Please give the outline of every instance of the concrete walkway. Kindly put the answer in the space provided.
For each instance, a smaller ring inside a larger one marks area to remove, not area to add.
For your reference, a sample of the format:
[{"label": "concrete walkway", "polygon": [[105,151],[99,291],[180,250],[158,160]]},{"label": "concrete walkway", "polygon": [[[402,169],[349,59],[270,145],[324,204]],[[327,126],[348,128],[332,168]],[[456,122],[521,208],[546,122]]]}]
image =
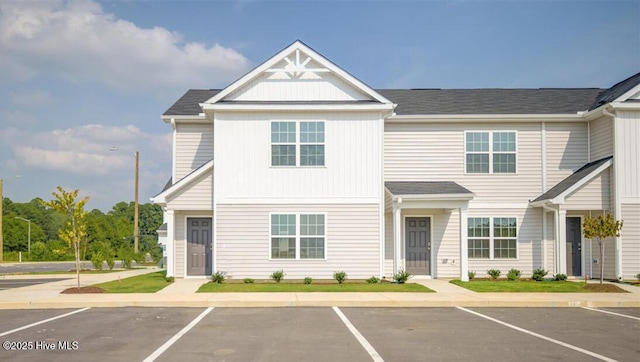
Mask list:
[{"label": "concrete walkway", "polygon": [[[426,286],[436,291],[435,293],[194,293],[207,279],[178,279],[171,285],[156,293],[122,294],[59,294],[62,290],[76,286],[75,274],[68,274],[70,279],[66,280],[0,291],[0,309],[60,308],[142,306],[147,307],[282,307],[305,306],[396,307],[449,307],[454,306],[477,307],[640,307],[640,287],[616,284],[631,293],[478,293],[450,284],[447,280],[435,279],[417,279],[412,281]],[[82,286],[158,271],[156,267],[105,274],[93,274],[81,275]],[[16,275],[0,276],[0,279],[24,279],[59,278],[64,275]]]}]

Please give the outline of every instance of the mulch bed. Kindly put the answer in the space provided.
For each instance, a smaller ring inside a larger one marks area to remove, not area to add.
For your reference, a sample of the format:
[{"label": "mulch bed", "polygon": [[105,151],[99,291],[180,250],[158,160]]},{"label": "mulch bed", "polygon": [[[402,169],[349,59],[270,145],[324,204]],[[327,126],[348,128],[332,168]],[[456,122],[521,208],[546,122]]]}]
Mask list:
[{"label": "mulch bed", "polygon": [[84,286],[86,287],[81,287],[79,288],[75,287],[66,289],[61,292],[61,294],[76,294],[97,293],[103,293],[104,291],[103,289],[96,287],[88,286]]},{"label": "mulch bed", "polygon": [[627,291],[622,289],[615,285],[611,284],[600,284],[590,283],[585,285],[584,289],[586,289],[592,292],[605,293],[627,293]]}]

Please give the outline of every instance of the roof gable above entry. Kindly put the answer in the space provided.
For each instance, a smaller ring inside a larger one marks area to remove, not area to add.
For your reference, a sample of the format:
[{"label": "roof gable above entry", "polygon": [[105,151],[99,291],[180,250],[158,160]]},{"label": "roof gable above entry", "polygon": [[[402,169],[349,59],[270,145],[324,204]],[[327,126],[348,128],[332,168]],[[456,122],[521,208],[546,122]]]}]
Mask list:
[{"label": "roof gable above entry", "polygon": [[531,202],[533,204],[538,204],[546,202],[556,203],[560,199],[564,199],[565,196],[570,194],[597,175],[612,164],[612,156],[611,156],[588,163],[560,182],[543,194]]},{"label": "roof gable above entry", "polygon": [[391,102],[359,80],[340,68],[320,54],[298,40],[293,43],[203,103],[202,105],[206,110],[208,105],[212,105],[220,102],[247,101],[295,101],[302,102],[325,101],[371,101],[391,105]]}]

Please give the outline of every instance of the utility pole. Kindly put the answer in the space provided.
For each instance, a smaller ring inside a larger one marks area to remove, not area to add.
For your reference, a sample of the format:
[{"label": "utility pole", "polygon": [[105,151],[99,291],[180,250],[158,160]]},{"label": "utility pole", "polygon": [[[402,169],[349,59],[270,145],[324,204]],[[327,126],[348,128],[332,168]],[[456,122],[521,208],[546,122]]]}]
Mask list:
[{"label": "utility pole", "polygon": [[3,210],[2,206],[3,202],[3,181],[4,180],[0,179],[0,263],[3,262],[3,233],[2,220]]},{"label": "utility pole", "polygon": [[138,225],[139,219],[138,201],[139,181],[139,153],[137,150],[135,153],[135,188],[134,211],[134,253],[138,254],[139,246],[139,229]]}]

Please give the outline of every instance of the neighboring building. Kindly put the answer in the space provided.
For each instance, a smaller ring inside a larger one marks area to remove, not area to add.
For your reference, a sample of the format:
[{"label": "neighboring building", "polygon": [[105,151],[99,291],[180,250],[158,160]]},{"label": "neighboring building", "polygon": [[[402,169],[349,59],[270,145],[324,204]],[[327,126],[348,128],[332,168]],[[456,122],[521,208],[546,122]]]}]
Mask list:
[{"label": "neighboring building", "polygon": [[625,222],[621,237],[606,243],[605,278],[632,278],[640,269],[640,73],[608,89],[435,89],[373,90],[298,40],[223,90],[190,90],[162,115],[162,119],[173,127],[173,164],[171,181],[152,201],[163,206],[166,229],[161,232],[166,251],[168,275],[179,277],[203,277],[220,270],[235,278],[267,278],[274,270],[283,269],[289,278],[331,278],[334,271],[345,271],[350,278],[389,277],[402,268],[416,275],[467,280],[468,269],[483,275],[487,269],[519,269],[527,276],[538,267],[576,277],[599,277],[598,243],[582,239],[581,218],[609,211]]}]

